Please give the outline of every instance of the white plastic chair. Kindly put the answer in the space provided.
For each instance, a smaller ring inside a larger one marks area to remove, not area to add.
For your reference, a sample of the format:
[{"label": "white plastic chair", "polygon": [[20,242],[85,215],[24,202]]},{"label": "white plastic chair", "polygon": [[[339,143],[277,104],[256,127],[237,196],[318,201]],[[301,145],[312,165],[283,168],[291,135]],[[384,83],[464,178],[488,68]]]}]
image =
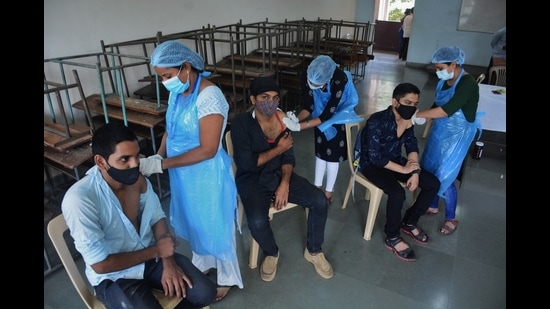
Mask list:
[{"label": "white plastic chair", "polygon": [[506,87],[506,66],[492,66],[489,70],[489,74],[488,79],[489,77],[488,83],[492,85],[494,85]]},{"label": "white plastic chair", "polygon": [[486,77],[485,74],[481,73],[483,74],[480,74],[476,80],[476,81],[479,85],[485,78]]}]

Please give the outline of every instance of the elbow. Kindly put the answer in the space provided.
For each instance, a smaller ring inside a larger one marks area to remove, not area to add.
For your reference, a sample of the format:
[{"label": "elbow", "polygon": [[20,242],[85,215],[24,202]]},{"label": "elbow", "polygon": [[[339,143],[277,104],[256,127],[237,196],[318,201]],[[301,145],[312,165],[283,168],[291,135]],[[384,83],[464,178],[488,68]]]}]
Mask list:
[{"label": "elbow", "polygon": [[219,149],[208,149],[204,151],[203,155],[205,159],[205,160],[212,159],[216,154],[218,150]]},{"label": "elbow", "polygon": [[91,268],[98,274],[104,274],[110,272],[107,268],[105,262],[101,262],[91,265]]}]

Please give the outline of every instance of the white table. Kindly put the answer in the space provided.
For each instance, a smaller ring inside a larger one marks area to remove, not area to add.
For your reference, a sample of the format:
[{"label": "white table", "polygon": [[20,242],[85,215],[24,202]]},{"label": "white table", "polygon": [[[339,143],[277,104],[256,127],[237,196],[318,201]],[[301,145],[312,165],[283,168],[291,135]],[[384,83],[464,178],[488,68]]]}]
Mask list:
[{"label": "white table", "polygon": [[[492,85],[480,84],[479,87],[479,93],[478,112],[484,111],[485,115],[480,118],[483,130],[487,130],[501,132],[506,132],[506,87]],[[505,93],[496,94],[491,91],[496,90],[500,90],[503,89]]]}]

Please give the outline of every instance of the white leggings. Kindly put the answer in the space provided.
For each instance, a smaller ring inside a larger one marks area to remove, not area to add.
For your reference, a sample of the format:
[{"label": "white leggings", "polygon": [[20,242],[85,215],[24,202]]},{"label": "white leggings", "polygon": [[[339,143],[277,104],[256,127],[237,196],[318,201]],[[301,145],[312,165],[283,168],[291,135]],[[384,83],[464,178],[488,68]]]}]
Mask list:
[{"label": "white leggings", "polygon": [[314,185],[318,187],[322,187],[325,171],[327,176],[326,187],[325,191],[329,192],[333,192],[338,172],[339,166],[339,162],[331,162],[325,161],[317,157],[316,156],[315,167],[315,176]]}]

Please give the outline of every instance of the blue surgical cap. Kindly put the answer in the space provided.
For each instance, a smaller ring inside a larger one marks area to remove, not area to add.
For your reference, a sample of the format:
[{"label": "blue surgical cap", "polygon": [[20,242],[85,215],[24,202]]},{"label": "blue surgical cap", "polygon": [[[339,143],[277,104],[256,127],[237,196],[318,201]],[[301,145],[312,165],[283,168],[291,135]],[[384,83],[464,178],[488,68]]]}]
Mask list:
[{"label": "blue surgical cap", "polygon": [[335,70],[339,65],[334,62],[330,56],[324,55],[320,55],[312,61],[308,67],[307,72],[307,77],[311,83],[319,85],[325,84],[325,83],[329,82],[332,77]]},{"label": "blue surgical cap", "polygon": [[458,65],[462,65],[465,60],[465,55],[463,51],[459,47],[455,46],[446,46],[442,47],[435,51],[432,57],[432,63],[443,63],[455,61]]},{"label": "blue surgical cap", "polygon": [[189,62],[193,68],[203,71],[204,69],[204,61],[202,57],[182,43],[178,41],[165,41],[157,46],[152,53],[150,62],[152,66],[160,67],[162,68],[177,67],[181,65],[185,62]]}]

